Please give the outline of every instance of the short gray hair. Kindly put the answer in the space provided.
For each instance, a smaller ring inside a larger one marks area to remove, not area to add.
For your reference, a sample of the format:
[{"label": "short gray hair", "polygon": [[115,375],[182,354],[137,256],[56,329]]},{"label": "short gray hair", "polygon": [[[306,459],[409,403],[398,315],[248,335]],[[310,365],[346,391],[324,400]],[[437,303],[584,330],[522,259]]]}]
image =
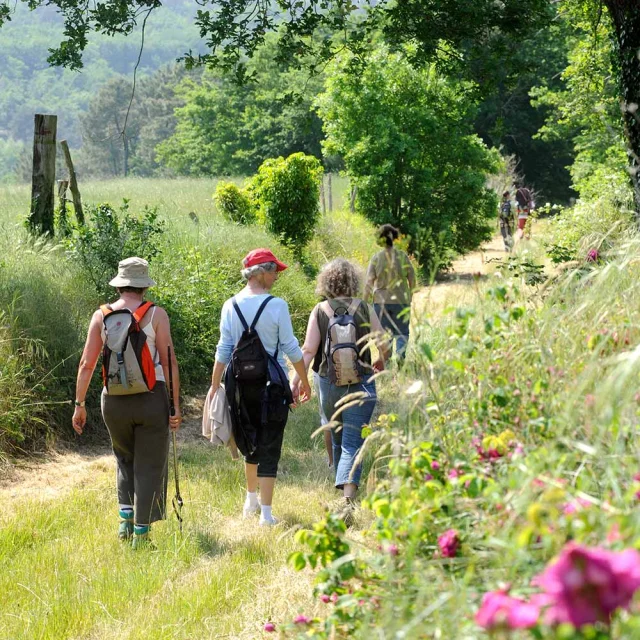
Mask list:
[{"label": "short gray hair", "polygon": [[268,272],[273,272],[277,270],[277,266],[275,262],[267,262],[256,265],[242,269],[241,274],[243,279],[247,281],[251,278],[260,274]]}]

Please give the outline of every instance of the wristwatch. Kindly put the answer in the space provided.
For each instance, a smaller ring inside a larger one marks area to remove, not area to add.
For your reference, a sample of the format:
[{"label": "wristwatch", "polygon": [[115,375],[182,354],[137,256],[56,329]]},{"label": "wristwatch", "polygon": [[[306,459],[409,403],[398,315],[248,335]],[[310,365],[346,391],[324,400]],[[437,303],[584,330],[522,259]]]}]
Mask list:
[{"label": "wristwatch", "polygon": [[75,399],[74,404],[77,408],[78,407],[84,408],[86,404],[85,400],[81,402]]}]

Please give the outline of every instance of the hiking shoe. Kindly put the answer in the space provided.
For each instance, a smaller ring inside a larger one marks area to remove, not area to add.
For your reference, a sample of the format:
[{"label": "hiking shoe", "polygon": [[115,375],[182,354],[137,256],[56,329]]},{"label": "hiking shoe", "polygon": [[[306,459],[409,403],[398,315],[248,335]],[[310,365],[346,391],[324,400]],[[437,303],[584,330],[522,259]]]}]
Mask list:
[{"label": "hiking shoe", "polygon": [[336,516],[342,520],[348,529],[354,525],[355,521],[356,503],[350,498],[343,498],[340,502],[339,507],[334,512]]},{"label": "hiking shoe", "polygon": [[247,519],[253,516],[260,511],[261,507],[260,503],[253,504],[249,501],[245,501],[243,508],[243,518]]},{"label": "hiking shoe", "polygon": [[135,550],[155,550],[156,548],[155,544],[152,541],[148,533],[144,534],[134,534],[133,538],[132,547]]},{"label": "hiking shoe", "polygon": [[276,518],[272,516],[268,518],[266,518],[261,514],[259,522],[260,527],[261,526],[276,526],[280,521]]},{"label": "hiking shoe", "polygon": [[134,525],[132,519],[122,519],[119,525],[118,534],[118,538],[123,541],[130,540],[134,533]]}]

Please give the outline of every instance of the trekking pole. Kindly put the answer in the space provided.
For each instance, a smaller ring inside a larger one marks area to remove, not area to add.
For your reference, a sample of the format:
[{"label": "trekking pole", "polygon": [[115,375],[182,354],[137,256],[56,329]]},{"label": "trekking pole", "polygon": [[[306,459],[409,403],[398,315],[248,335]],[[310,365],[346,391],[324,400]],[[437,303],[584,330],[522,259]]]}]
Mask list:
[{"label": "trekking pole", "polygon": [[[172,430],[173,454],[175,486],[175,495],[172,501],[172,505],[179,524],[180,533],[182,534],[182,525],[183,519],[181,515],[182,508],[184,503],[180,494],[177,454],[176,432]],[[171,346],[168,346],[168,360],[169,382],[169,391],[170,413],[171,417],[175,416],[175,411],[173,385]]]}]

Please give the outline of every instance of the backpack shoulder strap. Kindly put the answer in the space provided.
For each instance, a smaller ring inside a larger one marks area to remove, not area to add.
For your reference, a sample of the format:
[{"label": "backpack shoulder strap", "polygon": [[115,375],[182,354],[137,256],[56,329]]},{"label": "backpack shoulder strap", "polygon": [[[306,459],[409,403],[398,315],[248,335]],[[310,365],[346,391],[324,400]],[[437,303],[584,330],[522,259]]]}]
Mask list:
[{"label": "backpack shoulder strap", "polygon": [[106,304],[100,306],[100,311],[102,312],[103,316],[103,320],[114,311],[110,304]]},{"label": "backpack shoulder strap", "polygon": [[274,297],[270,295],[262,302],[251,325],[250,330],[254,331],[258,321],[264,310],[267,305]]},{"label": "backpack shoulder strap", "polygon": [[319,307],[327,316],[330,321],[335,315],[335,312],[333,308],[330,304],[328,300],[324,300],[319,306]]},{"label": "backpack shoulder strap", "polygon": [[355,316],[355,314],[359,307],[361,303],[361,299],[354,298],[349,306],[348,311],[348,315]]},{"label": "backpack shoulder strap", "polygon": [[232,299],[232,304],[240,320],[245,331],[249,330],[249,327],[242,313],[238,304],[237,303],[235,296]]},{"label": "backpack shoulder strap", "polygon": [[151,307],[155,306],[153,302],[147,301],[138,307],[132,315],[139,324],[147,312]]}]

